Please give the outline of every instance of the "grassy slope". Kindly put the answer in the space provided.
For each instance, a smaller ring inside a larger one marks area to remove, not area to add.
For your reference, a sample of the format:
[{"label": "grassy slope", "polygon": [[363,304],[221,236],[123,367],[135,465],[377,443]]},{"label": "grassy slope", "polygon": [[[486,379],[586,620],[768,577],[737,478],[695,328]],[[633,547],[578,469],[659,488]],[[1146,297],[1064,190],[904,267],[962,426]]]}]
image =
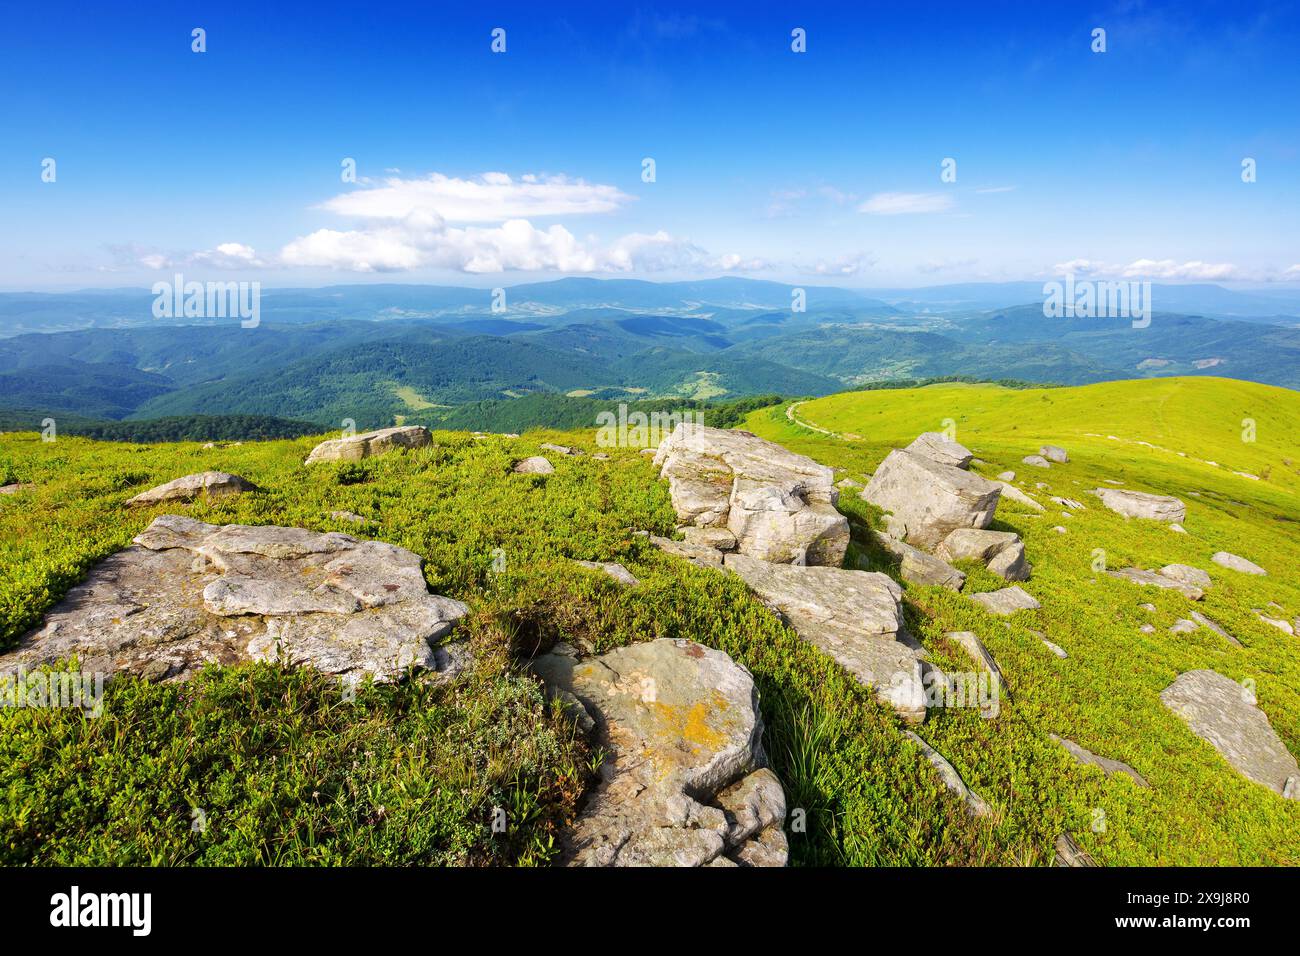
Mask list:
[{"label": "grassy slope", "polygon": [[[223,671],[186,694],[124,680],[98,722],[69,712],[0,711],[0,860],[11,862],[545,862],[556,828],[575,811],[593,759],[517,670],[517,657],[562,636],[600,650],[653,637],[689,637],[726,650],[756,674],[767,724],[766,744],[793,807],[807,810],[807,833],[790,833],[795,862],[868,865],[1049,863],[1054,836],[1068,828],[1105,863],[1300,863],[1300,808],[1246,783],[1161,708],[1154,695],[1179,671],[1198,665],[1258,679],[1260,701],[1289,745],[1300,750],[1300,678],[1294,641],[1239,610],[1272,599],[1300,613],[1300,597],[1285,573],[1300,556],[1275,528],[1298,511],[1281,425],[1297,416],[1290,393],[1228,383],[1256,401],[1260,445],[1233,458],[1227,437],[1204,456],[1259,472],[1275,457],[1269,482],[1252,482],[1137,446],[1073,436],[1063,415],[1039,410],[1041,392],[947,387],[834,396],[801,405],[800,418],[872,438],[848,442],[812,435],[787,423],[781,410],[752,414],[749,427],[853,473],[872,468],[889,447],[951,417],[996,472],[1049,439],[1069,444],[1077,462],[1042,475],[1070,497],[1110,476],[1159,491],[1213,490],[1249,506],[1191,498],[1187,537],[1090,509],[1072,520],[999,513],[1026,537],[1044,609],[1006,629],[948,592],[908,588],[911,624],[938,660],[959,664],[940,636],[960,625],[978,631],[998,656],[1017,698],[992,722],[958,710],[937,715],[921,730],[998,809],[992,821],[973,823],[903,738],[894,715],[766,612],[736,580],[660,555],[629,529],[672,530],[665,484],[636,450],[611,449],[611,461],[559,457],[555,476],[512,476],[509,465],[547,439],[594,449],[592,432],[538,432],[515,441],[439,433],[436,448],[350,465],[302,466],[311,438],[202,450],[198,445],[112,446],[70,437],[45,445],[29,434],[0,436],[0,479],[34,481],[39,487],[0,501],[0,647],[22,634],[97,559],[123,546],[158,512],[125,512],[125,498],[163,480],[211,467],[243,474],[266,490],[232,502],[176,508],[207,520],[292,524],[388,540],[423,554],[431,587],[470,602],[478,666],[451,687],[374,692],[344,711],[330,682],[263,667]],[[1091,576],[1090,550],[1108,548],[1112,563],[1184,561],[1206,567],[1209,552],[1223,546],[1280,571],[1263,581],[1217,578],[1204,609],[1239,635],[1247,649],[1221,648],[1211,634],[1140,636],[1142,599],[1158,605],[1157,624],[1172,623],[1182,599]],[[1154,785],[1148,792],[1076,767],[1045,736],[1051,730],[1138,767]],[[1140,382],[1125,405],[1134,434],[1078,424],[1086,416],[1113,421],[1088,398],[1074,406],[1072,429],[1158,441],[1133,403],[1177,382]],[[563,558],[620,560],[644,581],[632,590],[572,568]],[[1199,379],[1178,400],[1206,406],[1185,422],[1200,428],[1238,410],[1221,394],[1198,399]],[[1072,654],[1067,662],[1049,656],[1024,625],[1042,627]],[[492,806],[509,807],[515,824],[506,840],[489,833]],[[372,520],[360,530],[325,517],[333,509],[350,509]],[[191,806],[208,813],[207,833],[190,832]],[[1106,810],[1107,832],[1089,832],[1094,806]],[[842,506],[858,520],[871,520],[865,505],[846,498]],[[490,572],[497,547],[508,557],[504,575]],[[1058,520],[1072,527],[1065,537],[1046,532]],[[1056,401],[1088,390],[1054,390]]]},{"label": "grassy slope", "polygon": [[[675,524],[665,486],[636,449],[611,449],[610,461],[557,457],[554,476],[513,476],[510,466],[549,439],[596,449],[587,433],[538,432],[515,441],[438,432],[437,447],[349,465],[303,466],[312,438],[204,450],[196,443],[138,446],[65,438],[46,445],[30,434],[0,436],[0,478],[35,482],[37,488],[0,499],[0,648],[14,641],[98,559],[126,545],[158,512],[174,509],[213,522],[276,523],[356,533],[393,542],[424,555],[430,586],[471,603],[479,667],[449,688],[376,693],[345,710],[331,681],[259,667],[222,672],[189,692],[123,680],[97,721],[69,711],[0,710],[0,862],[536,863],[549,859],[555,829],[575,811],[593,759],[513,662],[557,638],[589,642],[596,651],[654,637],[687,637],[722,648],[751,668],[759,682],[768,729],[767,744],[794,806],[806,810],[807,831],[793,837],[795,860],[807,863],[969,863],[1048,859],[1052,823],[997,835],[971,826],[963,810],[922,769],[915,752],[898,748],[894,715],[766,612],[739,582],[662,555],[629,529],[669,533]],[[128,496],[163,480],[210,467],[243,474],[265,490],[232,501],[136,512],[121,507]],[[576,570],[565,558],[620,560],[644,581],[624,590],[602,574]],[[510,808],[513,825],[506,839],[491,835],[492,807]],[[361,529],[325,517],[346,508],[373,520]],[[207,813],[207,832],[190,832],[192,806]],[[491,573],[494,548],[505,551],[507,572]]]},{"label": "grassy slope", "polygon": [[[1300,415],[1300,396],[1287,390],[1221,379],[1174,379],[1047,390],[1010,391],[990,386],[944,385],[899,392],[845,393],[800,404],[798,418],[853,439],[833,438],[792,425],[780,409],[753,413],[746,427],[862,479],[888,452],[920,433],[956,422],[956,437],[986,462],[976,468],[989,477],[1009,468],[1026,491],[1045,481],[1042,517],[1008,503],[998,509],[999,526],[1022,534],[1035,572],[1025,588],[1041,600],[1043,609],[1014,616],[1010,628],[959,596],[934,588],[908,587],[909,602],[929,616],[918,635],[941,663],[968,670],[960,650],[945,646],[944,631],[976,630],[998,659],[1016,699],[993,721],[954,709],[932,716],[922,732],[986,798],[1014,817],[1045,813],[1063,817],[1099,861],[1110,864],[1239,864],[1300,862],[1300,804],[1289,803],[1238,776],[1159,702],[1158,693],[1182,671],[1203,667],[1255,682],[1259,704],[1293,753],[1300,753],[1300,640],[1259,621],[1250,611],[1275,600],[1290,620],[1300,616],[1300,534],[1300,445],[1293,428]],[[1189,602],[1172,592],[1140,587],[1092,572],[1094,549],[1102,549],[1108,567],[1189,564],[1209,570],[1215,583],[1198,607],[1246,645],[1237,649],[1205,629],[1189,635],[1170,635],[1167,626],[1187,614]],[[1184,536],[1159,523],[1124,520],[1084,493],[1111,477],[1139,490],[1178,495],[1189,504]],[[1052,731],[1136,767],[1152,785],[1148,791],[1075,765],[1047,738]],[[1218,549],[1242,554],[1271,571],[1258,579],[1221,569],[1208,560]],[[1047,442],[1069,448],[1073,462],[1044,472],[1019,462]],[[1079,499],[1088,507],[1066,519],[1046,495]],[[1068,661],[1053,657],[1027,628],[1039,629],[1070,653]],[[840,505],[863,523],[874,520],[867,505],[847,495]],[[968,589],[989,590],[1001,584],[986,573],[968,582]],[[1256,442],[1241,441],[1243,417],[1256,420]],[[1229,468],[1268,476],[1263,482],[1238,477]],[[1090,827],[1096,809],[1104,813],[1104,833]],[[1153,615],[1136,607],[1145,601],[1157,605]],[[1138,632],[1147,621],[1157,626],[1153,635]]]}]

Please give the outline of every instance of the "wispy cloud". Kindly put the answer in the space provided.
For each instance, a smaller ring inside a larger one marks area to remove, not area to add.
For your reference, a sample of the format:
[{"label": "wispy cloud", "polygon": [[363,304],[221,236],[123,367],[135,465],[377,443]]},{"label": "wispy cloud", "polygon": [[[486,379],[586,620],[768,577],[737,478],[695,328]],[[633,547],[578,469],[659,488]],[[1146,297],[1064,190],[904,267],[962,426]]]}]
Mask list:
[{"label": "wispy cloud", "polygon": [[1187,279],[1209,281],[1243,278],[1240,269],[1233,263],[1209,263],[1197,260],[1179,261],[1172,259],[1161,259],[1141,258],[1124,265],[1083,258],[1078,258],[1052,266],[1053,274],[1065,274],[1107,276],[1130,279]]},{"label": "wispy cloud", "polygon": [[859,206],[857,211],[873,215],[892,215],[919,214],[943,212],[953,207],[953,201],[950,195],[942,193],[925,193],[881,192],[872,195]]}]

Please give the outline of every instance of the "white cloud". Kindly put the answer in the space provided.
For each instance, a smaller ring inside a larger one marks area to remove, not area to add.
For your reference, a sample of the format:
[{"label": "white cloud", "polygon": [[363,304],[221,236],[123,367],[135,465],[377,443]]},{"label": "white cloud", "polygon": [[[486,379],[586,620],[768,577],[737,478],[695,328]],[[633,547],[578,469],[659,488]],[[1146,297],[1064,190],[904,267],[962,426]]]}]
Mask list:
[{"label": "white cloud", "polygon": [[874,194],[857,207],[859,212],[875,215],[893,215],[944,212],[954,205],[951,196],[943,193],[920,193],[882,192]]},{"label": "white cloud", "polygon": [[340,215],[369,220],[403,220],[415,213],[435,214],[445,221],[461,223],[494,222],[531,217],[605,214],[616,210],[634,198],[611,185],[593,184],[563,176],[526,175],[516,180],[504,173],[489,172],[466,180],[432,172],[428,177],[408,179],[389,177],[376,186],[362,185],[356,189],[336,196],[320,204],[322,208]]},{"label": "white cloud", "polygon": [[855,253],[828,260],[818,260],[814,262],[804,270],[816,275],[845,277],[857,275],[874,264],[876,260],[863,253]]},{"label": "white cloud", "polygon": [[1197,260],[1180,262],[1172,259],[1155,260],[1148,258],[1137,259],[1126,265],[1113,264],[1084,258],[1079,258],[1053,266],[1051,271],[1056,274],[1111,276],[1129,279],[1176,279],[1210,281],[1229,280],[1243,277],[1238,267],[1230,263],[1208,263]]},{"label": "white cloud", "polygon": [[261,268],[267,266],[267,262],[258,257],[254,249],[242,243],[230,242],[218,244],[214,249],[180,253],[166,253],[154,250],[148,250],[133,244],[109,247],[120,265],[137,264],[152,270],[174,269],[197,265],[220,269]]}]

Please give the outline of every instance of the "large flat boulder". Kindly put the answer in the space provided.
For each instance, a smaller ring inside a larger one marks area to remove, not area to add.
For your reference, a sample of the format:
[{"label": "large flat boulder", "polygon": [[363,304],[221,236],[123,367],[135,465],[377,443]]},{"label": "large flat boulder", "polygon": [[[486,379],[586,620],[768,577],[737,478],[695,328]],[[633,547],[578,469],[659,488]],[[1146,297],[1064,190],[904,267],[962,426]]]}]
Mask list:
[{"label": "large flat boulder", "polygon": [[973,473],[903,450],[893,450],[882,462],[860,497],[894,515],[903,524],[906,542],[930,551],[957,528],[986,528],[992,520],[1001,492],[999,486]]},{"label": "large flat boulder", "polygon": [[332,461],[357,461],[393,450],[423,448],[430,444],[431,438],[429,430],[422,426],[398,426],[324,441],[313,449],[306,460],[307,464]]},{"label": "large flat boulder", "polygon": [[973,457],[972,452],[964,446],[940,432],[927,432],[918,436],[905,450],[920,455],[938,463],[968,470]]},{"label": "large flat boulder", "polygon": [[1242,685],[1213,670],[1194,670],[1182,674],[1160,694],[1162,702],[1183,720],[1195,734],[1210,743],[1242,775],[1290,799],[1300,799],[1300,772],[1297,761],[1271,726],[1267,716],[1256,705],[1253,695]]},{"label": "large flat boulder", "polygon": [[1039,602],[1017,585],[994,591],[974,594],[970,597],[991,613],[1000,616],[1008,616],[1018,611],[1039,609],[1041,606]]},{"label": "large flat boulder", "polygon": [[672,504],[683,525],[725,528],[734,535],[738,552],[769,562],[838,566],[842,564],[849,538],[848,520],[835,508],[838,498],[831,469],[745,431],[719,429],[681,422],[659,447],[654,460],[662,478],[669,480]]},{"label": "large flat boulder", "polygon": [[209,471],[184,476],[148,490],[133,497],[125,503],[130,506],[146,506],[155,504],[193,501],[201,497],[214,499],[233,496],[257,489],[253,483],[237,475],[214,471]]},{"label": "large flat boulder", "polygon": [[1114,488],[1098,488],[1094,492],[1108,509],[1125,516],[1167,522],[1184,522],[1186,515],[1186,506],[1181,500],[1174,497]]},{"label": "large flat boulder", "polygon": [[785,798],[776,777],[764,769],[757,692],[751,675],[724,653],[687,640],[661,639],[623,647],[583,661],[567,646],[535,658],[530,667],[552,692],[576,701],[589,713],[601,746],[609,753],[599,784],[571,828],[561,837],[561,860],[568,866],[630,866],[783,865]]},{"label": "large flat boulder", "polygon": [[223,664],[278,659],[357,681],[368,675],[378,681],[396,680],[410,667],[438,670],[434,646],[469,609],[461,602],[428,593],[418,555],[390,544],[295,528],[206,524],[183,516],[165,515],[156,519],[128,548],[105,559],[46,616],[44,626],[25,635],[17,649],[0,658],[0,667],[50,663],[76,655],[85,670],[112,673],[123,671],[163,679],[187,678],[209,661]]},{"label": "large flat boulder", "polygon": [[1108,575],[1142,585],[1175,590],[1191,600],[1201,600],[1204,595],[1203,590],[1195,585],[1187,583],[1183,578],[1167,576],[1161,573],[1131,567],[1117,570],[1108,570]]},{"label": "large flat boulder", "polygon": [[786,620],[801,637],[832,657],[907,721],[924,721],[926,706],[921,663],[914,650],[902,641],[901,589],[889,576],[880,573],[829,568],[777,565],[733,554],[725,556],[725,567],[742,578],[761,600]]}]

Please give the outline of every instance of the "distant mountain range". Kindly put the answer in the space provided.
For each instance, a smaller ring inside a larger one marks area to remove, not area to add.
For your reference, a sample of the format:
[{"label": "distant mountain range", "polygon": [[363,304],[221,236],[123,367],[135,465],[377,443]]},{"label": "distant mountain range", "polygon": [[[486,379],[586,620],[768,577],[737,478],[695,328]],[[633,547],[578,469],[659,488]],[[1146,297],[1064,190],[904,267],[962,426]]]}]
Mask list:
[{"label": "distant mountain range", "polygon": [[807,311],[791,311],[792,286],[744,278],[671,283],[571,278],[507,288],[504,311],[493,312],[490,290],[402,285],[364,285],[264,292],[261,326],[247,330],[230,318],[165,324],[153,318],[148,290],[0,296],[0,412],[21,417],[45,415],[114,420],[201,415],[268,416],[335,427],[347,418],[366,428],[401,421],[436,421],[468,406],[541,394],[610,400],[710,400],[760,394],[819,395],[884,381],[954,376],[1067,384],[1168,375],[1210,374],[1300,389],[1300,302],[1286,289],[1240,292],[1211,285],[1153,287],[1154,314],[1148,328],[1134,328],[1128,319],[1044,318],[1040,283],[1021,283],[865,292],[806,286]]}]

